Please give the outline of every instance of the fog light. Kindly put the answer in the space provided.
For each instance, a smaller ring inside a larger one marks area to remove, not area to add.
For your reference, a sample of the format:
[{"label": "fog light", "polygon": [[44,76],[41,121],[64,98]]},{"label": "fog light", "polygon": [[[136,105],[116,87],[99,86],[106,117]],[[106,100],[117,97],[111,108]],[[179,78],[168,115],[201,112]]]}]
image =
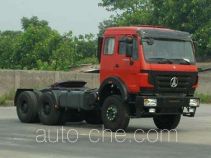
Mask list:
[{"label": "fog light", "polygon": [[189,105],[191,106],[189,107],[199,107],[200,102],[199,99],[190,99]]},{"label": "fog light", "polygon": [[147,107],[156,107],[157,105],[157,99],[144,99],[144,106]]},{"label": "fog light", "polygon": [[154,108],[150,108],[149,111],[149,113],[155,113],[156,110]]},{"label": "fog light", "polygon": [[190,108],[189,111],[190,113],[194,113],[195,111],[195,109],[194,108]]}]

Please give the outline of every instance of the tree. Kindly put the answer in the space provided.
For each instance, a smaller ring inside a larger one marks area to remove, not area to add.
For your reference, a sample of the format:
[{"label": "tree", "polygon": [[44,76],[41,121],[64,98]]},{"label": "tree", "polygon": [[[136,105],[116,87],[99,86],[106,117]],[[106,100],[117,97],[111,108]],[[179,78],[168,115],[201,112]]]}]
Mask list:
[{"label": "tree", "polygon": [[[22,20],[22,24],[25,29],[26,29],[22,34],[18,42],[19,44],[17,49],[15,53],[15,62],[17,66],[17,68],[26,69],[32,69],[37,67],[37,61],[48,62],[52,53],[53,50],[57,43],[60,38],[60,36],[58,32],[51,29],[45,22],[37,20],[38,19],[34,17],[30,19],[24,18]],[[42,24],[45,23],[45,25]]]},{"label": "tree", "polygon": [[13,59],[17,45],[17,40],[20,38],[21,32],[17,31],[6,31],[4,32],[0,32],[0,60],[1,58],[0,63],[0,68],[12,68],[14,65],[14,57]]},{"label": "tree", "polygon": [[124,12],[131,12],[131,13],[135,12],[141,8],[143,8],[150,3],[148,3],[148,0],[147,0],[103,0],[101,1],[103,2],[99,3],[99,6],[105,7],[108,11],[115,11],[122,10]]},{"label": "tree", "polygon": [[84,35],[79,35],[79,37],[75,37],[76,47],[76,52],[79,56],[81,59],[89,57],[92,57],[96,55],[97,54],[93,54],[96,53],[97,47],[97,42],[95,36],[92,34],[85,34],[87,35],[82,36]]},{"label": "tree", "polygon": [[26,30],[31,26],[38,26],[43,27],[44,26],[48,26],[48,22],[44,20],[39,20],[38,17],[34,16],[30,18],[23,17],[21,20],[22,26],[22,27],[25,31]]},{"label": "tree", "polygon": [[151,22],[152,10],[152,4],[148,1],[150,0],[134,0],[130,1],[122,0],[102,0],[102,1],[100,4],[99,2],[99,6],[105,7],[108,11],[116,11],[116,16],[113,15],[108,19],[100,23],[99,28],[99,35],[103,35],[102,34],[107,27],[116,26],[129,26],[134,25],[149,24],[153,23]]},{"label": "tree", "polygon": [[198,42],[197,55],[200,56],[202,55],[207,56],[207,55],[211,56],[211,51],[210,47],[211,43],[211,10],[211,1],[209,0],[176,0],[178,1],[170,0],[152,0],[152,2],[154,6],[153,16],[152,16],[154,24],[157,24],[180,30],[189,32],[193,35],[193,39]]},{"label": "tree", "polygon": [[72,32],[70,32],[61,37],[60,41],[57,43],[57,47],[54,51],[53,49],[52,55],[48,64],[48,69],[57,70],[67,70],[72,66],[74,66],[77,61],[76,58],[77,58],[76,55],[74,38]]},{"label": "tree", "polygon": [[23,31],[8,31],[0,32],[0,57],[1,59],[0,64],[0,68],[15,69],[28,69],[51,70],[67,70],[71,67],[77,66],[81,64],[92,63],[97,63],[96,56],[97,42],[95,36],[91,34],[75,36],[74,37],[73,33],[70,31],[61,36],[57,31],[52,29],[45,20],[40,20],[36,17],[28,18],[23,18],[21,19]]}]

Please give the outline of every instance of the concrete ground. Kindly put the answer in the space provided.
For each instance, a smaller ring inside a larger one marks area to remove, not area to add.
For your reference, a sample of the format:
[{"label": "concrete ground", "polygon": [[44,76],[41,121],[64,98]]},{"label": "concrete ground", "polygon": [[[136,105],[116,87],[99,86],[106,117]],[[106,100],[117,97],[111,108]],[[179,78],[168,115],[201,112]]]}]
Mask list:
[{"label": "concrete ground", "polygon": [[57,157],[61,158],[65,157],[72,158],[79,158],[83,157],[88,158],[103,157],[110,158],[114,157],[115,158],[119,157],[123,158],[136,157],[148,158],[152,157],[161,158],[176,158],[180,157],[191,158],[211,158],[211,105],[201,105],[197,112],[196,117],[192,118],[183,117],[177,131],[168,132],[156,131],[152,119],[137,119],[131,120],[127,133],[112,133],[112,138],[110,132],[104,132],[101,126],[88,125],[84,123],[70,123],[63,126],[45,126],[38,124],[24,124],[20,123],[17,117],[16,112],[14,107],[0,108],[0,158],[12,158],[10,157],[21,158],[25,157],[30,158],[52,158]]}]

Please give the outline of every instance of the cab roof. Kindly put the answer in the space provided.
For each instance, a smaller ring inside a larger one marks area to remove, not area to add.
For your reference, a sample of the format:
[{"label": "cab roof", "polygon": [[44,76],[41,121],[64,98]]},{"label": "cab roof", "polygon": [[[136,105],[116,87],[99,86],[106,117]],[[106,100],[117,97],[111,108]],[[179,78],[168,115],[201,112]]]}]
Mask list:
[{"label": "cab roof", "polygon": [[180,31],[167,28],[159,26],[141,25],[143,26],[137,26],[119,27],[113,27],[107,28],[104,34],[104,36],[117,35],[139,34],[142,38],[151,38],[168,39],[183,40],[187,41],[191,41],[191,34],[190,34],[187,32]]},{"label": "cab roof", "polygon": [[104,35],[115,34],[122,34],[126,33],[125,34],[129,33],[134,34],[132,33],[137,33],[137,31],[142,30],[153,30],[168,31],[176,31],[174,30],[160,26],[143,25],[140,26],[127,26],[113,27],[107,28],[104,33]]}]

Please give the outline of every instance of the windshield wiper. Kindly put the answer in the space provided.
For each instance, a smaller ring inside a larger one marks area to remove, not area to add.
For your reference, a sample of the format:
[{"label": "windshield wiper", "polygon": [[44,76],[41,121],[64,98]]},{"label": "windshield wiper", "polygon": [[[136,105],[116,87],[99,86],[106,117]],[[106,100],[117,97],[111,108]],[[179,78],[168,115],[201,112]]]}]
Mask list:
[{"label": "windshield wiper", "polygon": [[177,60],[181,63],[180,64],[190,65],[191,64],[190,60],[185,58],[180,58],[182,59],[171,59],[173,60]]},{"label": "windshield wiper", "polygon": [[173,63],[170,59],[164,58],[150,58],[147,60],[157,62],[161,64],[172,64]]}]

